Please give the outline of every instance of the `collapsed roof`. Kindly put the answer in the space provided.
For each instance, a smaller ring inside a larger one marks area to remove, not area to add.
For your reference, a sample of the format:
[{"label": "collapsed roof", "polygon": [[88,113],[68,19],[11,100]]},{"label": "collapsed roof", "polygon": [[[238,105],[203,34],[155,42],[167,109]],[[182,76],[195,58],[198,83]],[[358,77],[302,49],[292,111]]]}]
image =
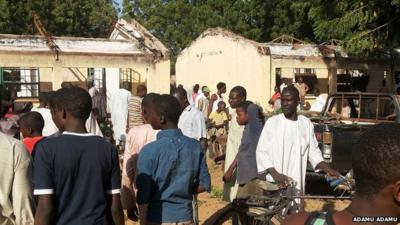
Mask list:
[{"label": "collapsed roof", "polygon": [[126,40],[130,40],[137,44],[140,49],[148,53],[155,54],[157,58],[168,58],[170,54],[169,50],[154,36],[150,32],[134,19],[130,19],[127,21],[123,19],[119,19],[116,23],[113,31],[110,36],[110,39],[115,40],[125,39]]},{"label": "collapsed roof", "polygon": [[48,53],[54,50],[48,47],[49,38],[58,53],[63,54],[71,54],[114,55],[140,55],[155,59],[169,59],[169,50],[156,38],[147,30],[136,21],[132,19],[128,22],[120,18],[115,24],[109,39],[95,38],[65,37],[58,37],[52,36],[48,37],[37,35],[22,35],[0,34],[0,51],[37,52]]},{"label": "collapsed roof", "polygon": [[[85,38],[63,37],[52,37],[53,41],[59,48],[61,53],[92,54],[122,55],[145,55],[145,53],[136,46],[132,44],[132,42],[124,40],[114,40],[94,38]],[[31,35],[18,35],[0,34],[0,51],[9,51],[32,52],[49,52],[49,49],[47,45],[46,40],[43,36]]]},{"label": "collapsed roof", "polygon": [[312,44],[295,38],[289,35],[282,35],[281,37],[277,38],[270,42],[264,43],[260,43],[243,37],[223,28],[218,27],[216,28],[210,28],[203,32],[194,42],[198,41],[198,40],[208,36],[215,36],[220,35],[231,39],[235,41],[243,41],[255,46],[260,54],[270,55],[274,57],[331,57],[329,58],[338,57],[347,57],[347,54],[341,49],[339,45],[335,44],[337,42],[328,42],[320,44]]}]

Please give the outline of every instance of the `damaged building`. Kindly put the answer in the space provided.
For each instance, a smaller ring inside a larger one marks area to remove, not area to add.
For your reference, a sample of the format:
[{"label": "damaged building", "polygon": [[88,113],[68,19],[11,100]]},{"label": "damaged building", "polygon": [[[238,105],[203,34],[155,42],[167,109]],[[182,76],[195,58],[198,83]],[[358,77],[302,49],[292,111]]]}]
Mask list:
[{"label": "damaged building", "polygon": [[7,87],[12,86],[16,88],[20,98],[37,98],[39,93],[59,89],[62,82],[70,82],[81,87],[85,87],[87,81],[93,81],[97,88],[106,90],[108,98],[124,82],[130,83],[133,94],[138,84],[146,84],[150,92],[169,93],[170,83],[170,70],[169,51],[162,43],[136,21],[118,20],[114,25],[112,33],[108,39],[92,38],[62,37],[42,36],[44,35],[31,36],[0,34],[0,83]]},{"label": "damaged building", "polygon": [[248,39],[221,28],[213,28],[205,31],[188,47],[181,52],[177,59],[176,66],[176,83],[188,88],[192,87],[196,83],[209,86],[213,92],[216,91],[216,84],[221,81],[226,82],[228,90],[236,85],[243,85],[248,90],[248,98],[266,108],[276,85],[280,85],[282,78],[288,78],[293,81],[301,75],[310,88],[305,100],[311,102],[314,100],[313,91],[316,87],[324,94],[340,91],[359,91],[378,92],[381,88],[382,83],[384,79],[389,90],[393,90],[394,82],[394,76],[400,69],[400,63],[395,64],[396,59],[390,58],[357,59],[349,57],[339,46],[335,40],[321,44],[311,44],[286,35],[267,43],[259,43]]}]

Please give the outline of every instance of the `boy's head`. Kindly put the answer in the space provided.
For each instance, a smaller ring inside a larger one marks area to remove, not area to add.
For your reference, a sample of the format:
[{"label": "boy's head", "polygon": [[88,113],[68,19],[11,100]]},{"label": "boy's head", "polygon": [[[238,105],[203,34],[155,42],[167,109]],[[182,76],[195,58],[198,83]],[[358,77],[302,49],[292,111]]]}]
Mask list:
[{"label": "boy's head", "polygon": [[219,93],[224,94],[222,93],[226,93],[226,84],[223,82],[219,82],[217,85],[217,89]]},{"label": "boy's head", "polygon": [[229,103],[231,107],[232,108],[236,108],[238,103],[245,101],[247,97],[247,92],[245,88],[241,86],[236,86],[230,91],[229,98]]},{"label": "boy's head", "polygon": [[121,89],[124,89],[130,91],[131,89],[131,83],[127,81],[123,81],[125,82],[122,82],[121,87],[120,85]]},{"label": "boy's head", "polygon": [[199,93],[198,92],[200,88],[199,84],[195,84],[193,88],[193,92],[195,93]]},{"label": "boy's head", "polygon": [[137,96],[138,96],[143,98],[147,93],[147,88],[146,86],[141,84],[142,85],[138,85],[137,90]]},{"label": "boy's head", "polygon": [[219,103],[218,101],[218,105],[217,112],[221,112],[225,110],[226,108],[226,103],[224,101],[220,101]]},{"label": "boy's head", "polygon": [[187,105],[188,105],[188,101],[187,94],[186,90],[182,88],[177,88],[174,93],[173,96],[175,97],[179,104],[181,108],[181,110],[184,110]]},{"label": "boy's head", "polygon": [[162,130],[172,128],[176,128],[180,116],[182,112],[180,105],[177,99],[172,96],[163,94],[165,95],[160,95],[155,97],[154,102],[154,108],[149,117],[149,122],[154,129],[160,129]]},{"label": "boy's head", "polygon": [[150,118],[154,112],[154,107],[155,99],[161,95],[154,93],[149,93],[144,96],[141,104],[142,108],[142,116],[146,123],[149,123],[151,118]]},{"label": "boy's head", "polygon": [[61,88],[71,88],[75,86],[70,82],[62,82],[61,84]]},{"label": "boy's head", "polygon": [[39,100],[40,106],[44,107],[48,106],[49,102],[48,97],[48,93],[46,92],[40,92],[39,95]]},{"label": "boy's head", "polygon": [[33,137],[42,136],[42,131],[44,127],[44,120],[40,113],[32,111],[25,114],[21,117],[19,121],[20,131],[21,132],[23,137],[25,138],[29,137]]},{"label": "boy's head", "polygon": [[202,88],[202,92],[204,95],[205,96],[208,98],[210,95],[210,90],[207,86],[203,86]]},{"label": "boy's head", "polygon": [[237,114],[236,119],[239,125],[246,125],[248,122],[248,112],[247,110],[250,104],[252,104],[252,102],[250,101],[243,101],[239,103],[238,103],[236,107],[236,112]]},{"label": "boy's head", "polygon": [[363,197],[377,197],[388,203],[397,214],[400,215],[400,171],[399,167],[400,157],[400,140],[399,136],[400,132],[400,124],[386,123],[374,126],[363,133],[353,150],[352,157],[352,162],[356,184],[356,194]]},{"label": "boy's head", "polygon": [[62,88],[56,91],[53,95],[50,104],[51,111],[53,120],[56,125],[60,131],[64,131],[65,127],[69,122],[73,121],[77,121],[84,124],[88,118],[91,112],[92,108],[92,100],[88,92],[82,88],[76,87],[69,88]]}]

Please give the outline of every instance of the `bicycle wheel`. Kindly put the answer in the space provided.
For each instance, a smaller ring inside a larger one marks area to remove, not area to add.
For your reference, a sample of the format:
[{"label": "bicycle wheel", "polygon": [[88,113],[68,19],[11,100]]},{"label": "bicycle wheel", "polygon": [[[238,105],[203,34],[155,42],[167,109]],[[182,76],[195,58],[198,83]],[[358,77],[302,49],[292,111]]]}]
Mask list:
[{"label": "bicycle wheel", "polygon": [[[228,205],[228,206],[219,211],[203,223],[206,225],[280,225],[282,221],[277,218],[265,215],[265,214],[254,213],[255,209],[250,210],[246,209],[241,209]],[[258,210],[262,210],[260,207]]]}]

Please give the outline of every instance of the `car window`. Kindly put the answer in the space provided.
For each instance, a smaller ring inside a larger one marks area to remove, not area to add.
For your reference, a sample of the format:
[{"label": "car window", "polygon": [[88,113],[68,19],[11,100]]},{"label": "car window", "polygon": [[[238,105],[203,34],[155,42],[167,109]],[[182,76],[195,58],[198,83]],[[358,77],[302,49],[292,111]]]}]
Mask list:
[{"label": "car window", "polygon": [[356,100],[352,98],[348,98],[334,97],[330,105],[329,109],[329,113],[332,115],[340,116],[341,118],[346,119],[352,118],[356,118],[358,117],[358,113],[357,109],[358,105]]},{"label": "car window", "polygon": [[388,97],[376,97],[362,96],[361,99],[357,98],[353,96],[350,97],[334,96],[328,109],[329,115],[334,116],[340,116],[341,120],[352,119],[358,119],[377,120],[381,120],[396,121],[397,117],[395,110],[395,104],[392,98]]},{"label": "car window", "polygon": [[395,109],[395,103],[392,98],[384,97],[386,98],[380,98],[379,105],[379,110],[378,119],[383,120],[397,121],[397,117]]}]

